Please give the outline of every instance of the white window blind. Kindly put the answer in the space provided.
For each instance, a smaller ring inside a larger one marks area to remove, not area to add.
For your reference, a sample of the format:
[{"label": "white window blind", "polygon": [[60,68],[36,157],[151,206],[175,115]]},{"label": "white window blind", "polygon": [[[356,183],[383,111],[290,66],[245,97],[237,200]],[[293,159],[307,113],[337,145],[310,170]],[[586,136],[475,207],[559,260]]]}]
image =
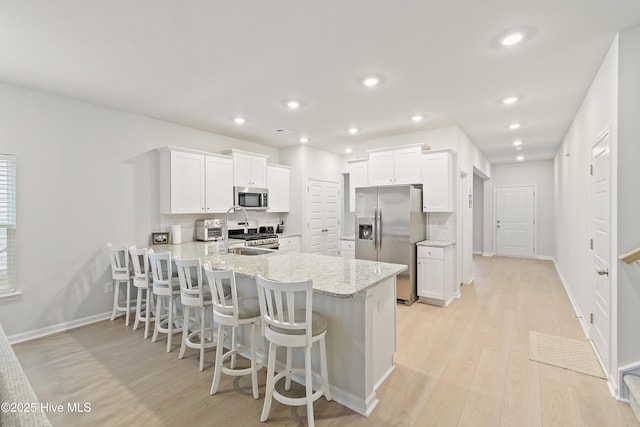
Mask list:
[{"label": "white window blind", "polygon": [[16,160],[15,156],[0,154],[0,294],[14,291],[16,282],[15,267],[15,256],[16,252],[15,245],[16,221],[15,205],[16,193],[15,170]]}]

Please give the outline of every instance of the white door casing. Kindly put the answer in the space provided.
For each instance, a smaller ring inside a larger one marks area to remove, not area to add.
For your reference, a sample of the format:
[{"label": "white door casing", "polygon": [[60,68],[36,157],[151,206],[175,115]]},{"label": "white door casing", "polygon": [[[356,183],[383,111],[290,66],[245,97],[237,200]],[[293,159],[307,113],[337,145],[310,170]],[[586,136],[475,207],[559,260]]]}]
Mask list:
[{"label": "white door casing", "polygon": [[610,338],[611,322],[610,313],[611,309],[610,305],[611,295],[609,272],[610,254],[610,145],[609,133],[607,130],[598,140],[592,149],[591,164],[591,242],[593,257],[593,275],[595,282],[594,293],[593,310],[590,316],[590,337],[605,367],[609,369]]},{"label": "white door casing", "polygon": [[305,239],[305,252],[316,254],[338,256],[338,206],[339,186],[338,182],[322,180],[321,179],[307,178],[307,194],[306,211],[307,227]]},{"label": "white door casing", "polygon": [[501,256],[534,257],[535,253],[535,186],[531,185],[524,186],[496,186],[496,253]]}]

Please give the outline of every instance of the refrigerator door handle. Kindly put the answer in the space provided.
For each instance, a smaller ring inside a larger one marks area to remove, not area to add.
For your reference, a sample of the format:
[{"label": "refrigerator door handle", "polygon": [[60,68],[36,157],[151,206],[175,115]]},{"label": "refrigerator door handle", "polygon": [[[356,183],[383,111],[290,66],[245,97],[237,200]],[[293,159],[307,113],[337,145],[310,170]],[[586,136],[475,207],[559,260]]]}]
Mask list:
[{"label": "refrigerator door handle", "polygon": [[378,232],[377,228],[378,208],[374,208],[374,212],[373,229],[373,239],[374,251],[377,251]]},{"label": "refrigerator door handle", "polygon": [[382,209],[378,207],[377,223],[378,221],[376,229],[378,237],[378,250],[382,250],[382,237],[383,233],[382,228]]}]

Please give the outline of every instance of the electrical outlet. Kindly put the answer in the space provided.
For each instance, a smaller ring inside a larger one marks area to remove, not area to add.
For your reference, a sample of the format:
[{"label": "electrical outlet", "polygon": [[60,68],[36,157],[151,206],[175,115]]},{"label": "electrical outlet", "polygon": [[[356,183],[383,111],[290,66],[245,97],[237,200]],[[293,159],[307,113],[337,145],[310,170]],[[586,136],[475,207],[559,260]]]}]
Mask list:
[{"label": "electrical outlet", "polygon": [[113,291],[113,283],[111,282],[106,282],[104,285],[104,292],[107,293],[112,293]]}]

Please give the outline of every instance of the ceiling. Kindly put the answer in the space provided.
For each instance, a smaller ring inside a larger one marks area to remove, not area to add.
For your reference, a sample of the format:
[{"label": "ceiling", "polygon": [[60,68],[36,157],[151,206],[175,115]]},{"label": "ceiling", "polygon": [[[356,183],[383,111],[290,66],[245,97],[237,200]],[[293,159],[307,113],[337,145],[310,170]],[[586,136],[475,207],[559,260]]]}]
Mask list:
[{"label": "ceiling", "polygon": [[[299,136],[309,136],[309,145],[342,155],[350,143],[457,124],[493,163],[510,162],[521,153],[527,160],[552,159],[617,31],[640,24],[640,0],[441,1],[415,0],[246,0],[226,1],[204,0],[143,0],[121,1],[99,0],[0,0],[0,81],[23,86],[196,128],[278,147],[300,144]],[[505,49],[496,41],[511,29],[523,29],[528,36],[519,44]],[[382,84],[375,88],[364,87],[359,80],[370,72],[383,78]],[[294,112],[284,106],[287,99],[299,99],[303,106]],[[512,94],[522,99],[509,107],[499,101]],[[510,143],[518,137],[525,142],[518,153]],[[244,125],[236,125],[231,119],[239,114],[248,120]],[[410,118],[417,113],[424,115],[423,121],[415,124]],[[517,131],[506,128],[513,121],[523,124]],[[346,131],[353,125],[362,130],[354,136]],[[291,132],[275,133],[278,128]]]}]

